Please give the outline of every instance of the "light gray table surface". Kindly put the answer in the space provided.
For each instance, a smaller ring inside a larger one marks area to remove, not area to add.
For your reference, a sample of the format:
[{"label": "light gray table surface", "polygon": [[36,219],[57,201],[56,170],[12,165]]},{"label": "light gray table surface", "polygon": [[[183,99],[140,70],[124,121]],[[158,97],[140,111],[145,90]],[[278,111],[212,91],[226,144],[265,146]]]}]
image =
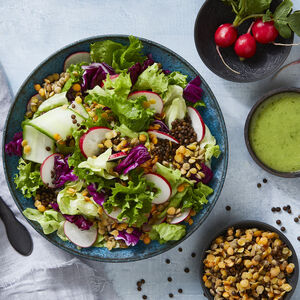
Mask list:
[{"label": "light gray table surface", "polygon": [[[300,179],[285,179],[270,175],[257,166],[250,157],[245,146],[243,132],[245,119],[251,107],[262,94],[278,87],[300,86],[300,66],[292,66],[273,81],[269,78],[255,83],[242,84],[225,81],[209,71],[198,56],[194,43],[193,32],[194,22],[198,11],[204,0],[145,0],[141,1],[127,0],[106,1],[84,0],[67,1],[55,0],[42,1],[34,0],[1,0],[0,5],[0,61],[7,75],[13,94],[15,94],[25,78],[40,62],[56,50],[76,40],[95,35],[112,34],[131,34],[153,40],[168,47],[189,61],[201,74],[210,86],[220,105],[225,118],[229,139],[229,166],[223,191],[213,211],[201,227],[189,238],[180,245],[184,251],[179,252],[177,248],[156,257],[144,261],[122,264],[105,264],[82,260],[97,270],[104,270],[112,283],[113,290],[107,299],[141,299],[143,294],[148,295],[148,299],[169,299],[168,294],[173,293],[176,299],[188,300],[205,299],[199,283],[199,259],[190,257],[192,252],[198,253],[209,237],[217,230],[230,222],[248,219],[259,220],[275,225],[275,219],[280,218],[287,229],[286,233],[299,255],[300,251],[300,242],[296,240],[300,233],[300,224],[296,224],[291,216],[285,213],[273,214],[270,209],[273,206],[292,205],[293,216],[300,214]],[[287,62],[300,58],[300,47],[293,47]],[[146,280],[142,293],[136,290],[136,281],[142,278]],[[255,185],[266,177],[269,181],[259,189]],[[299,284],[292,299],[300,299],[300,288]],[[300,9],[300,0],[293,0],[295,9]],[[4,122],[6,116],[4,112],[0,117],[0,123]],[[10,102],[0,109],[7,112]],[[229,213],[224,209],[229,204],[232,208]],[[177,288],[183,288],[183,294],[177,294]],[[172,260],[170,265],[165,264],[165,258]],[[186,267],[190,268],[189,274],[182,271]],[[173,278],[172,282],[167,281],[168,276]],[[294,41],[300,42],[297,36]]]}]

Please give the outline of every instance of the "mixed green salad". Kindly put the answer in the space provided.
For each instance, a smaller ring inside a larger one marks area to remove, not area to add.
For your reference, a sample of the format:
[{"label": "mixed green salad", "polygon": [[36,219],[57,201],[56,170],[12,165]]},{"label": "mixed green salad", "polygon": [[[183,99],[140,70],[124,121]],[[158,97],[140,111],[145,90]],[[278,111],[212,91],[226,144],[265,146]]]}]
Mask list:
[{"label": "mixed green salad", "polygon": [[210,165],[212,157],[219,157],[220,149],[196,107],[205,105],[201,99],[203,93],[199,76],[187,83],[187,76],[179,72],[162,69],[163,62],[155,62],[151,54],[144,55],[142,41],[130,35],[128,46],[109,40],[99,41],[90,45],[90,52],[77,52],[65,59],[64,72],[51,74],[42,83],[34,86],[37,92],[29,101],[22,128],[5,147],[7,154],[20,156],[18,170],[14,180],[17,188],[36,208],[26,208],[23,213],[29,219],[39,223],[46,235],[55,232],[64,241],[69,241],[80,247],[90,247],[125,248],[136,245],[140,240],[148,245],[153,239],[162,243],[181,239],[186,233],[186,226],[192,225],[194,217],[207,202],[207,197],[214,192],[207,184],[212,180],[213,174]]}]

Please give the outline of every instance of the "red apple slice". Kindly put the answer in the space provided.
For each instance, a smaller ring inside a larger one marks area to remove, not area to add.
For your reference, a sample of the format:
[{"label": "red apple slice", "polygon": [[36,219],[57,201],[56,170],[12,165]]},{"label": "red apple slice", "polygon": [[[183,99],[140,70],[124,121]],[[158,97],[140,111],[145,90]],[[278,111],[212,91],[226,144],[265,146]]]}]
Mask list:
[{"label": "red apple slice", "polygon": [[64,63],[64,71],[66,71],[71,65],[72,64],[76,64],[80,63],[85,62],[89,64],[91,62],[90,57],[90,53],[88,52],[77,52],[72,54],[67,57]]},{"label": "red apple slice", "polygon": [[192,107],[188,107],[188,114],[191,120],[192,125],[197,135],[197,141],[199,142],[204,138],[205,134],[205,124],[200,114],[196,109]]},{"label": "red apple slice", "polygon": [[[130,94],[129,93],[128,99],[135,99],[141,96],[145,96],[147,99],[147,101],[150,101],[150,108],[154,108],[156,112],[157,113],[161,114],[163,110],[163,101],[159,95],[157,93],[149,91],[137,91]],[[151,103],[152,102],[154,103]]]},{"label": "red apple slice", "polygon": [[156,130],[148,130],[149,135],[150,134],[152,134],[156,135],[157,138],[164,139],[168,140],[177,144],[179,144],[179,141],[170,135],[164,132],[163,132]]},{"label": "red apple slice", "polygon": [[99,146],[98,146],[105,138],[105,134],[111,131],[112,130],[106,127],[92,127],[82,136],[81,137],[79,141],[79,146],[82,153],[85,157],[91,157],[95,155],[97,156],[100,152]]},{"label": "red apple slice", "polygon": [[177,224],[181,222],[186,219],[189,215],[191,210],[192,209],[188,208],[182,211],[180,216],[178,217],[174,217],[170,222],[170,224]]},{"label": "red apple slice", "polygon": [[153,183],[154,183],[155,186],[160,189],[160,193],[157,195],[155,199],[153,199],[152,204],[160,204],[166,202],[170,197],[172,193],[172,189],[170,183],[162,176],[158,174],[154,173],[149,173],[143,176],[147,179],[145,180],[147,180]]},{"label": "red apple slice", "polygon": [[[110,80],[113,82],[118,78],[119,74],[114,74],[116,75],[110,75]],[[101,89],[104,85],[105,80],[106,82],[106,79],[102,81],[100,85],[101,87]]]},{"label": "red apple slice", "polygon": [[54,178],[53,179],[52,175],[54,171],[54,160],[56,156],[61,156],[60,154],[54,153],[46,158],[42,164],[40,168],[40,175],[42,180],[45,185],[51,188],[53,188],[56,186],[52,183]]},{"label": "red apple slice", "polygon": [[97,234],[97,229],[93,226],[88,230],[82,230],[78,228],[75,224],[68,221],[65,221],[64,226],[64,232],[68,239],[73,243],[78,246],[82,248],[87,248],[92,246],[95,242],[97,238],[98,232]]},{"label": "red apple slice", "polygon": [[125,157],[129,154],[127,154],[124,152],[120,151],[120,152],[115,153],[111,155],[110,156],[108,160],[108,161],[112,161],[120,159]]}]

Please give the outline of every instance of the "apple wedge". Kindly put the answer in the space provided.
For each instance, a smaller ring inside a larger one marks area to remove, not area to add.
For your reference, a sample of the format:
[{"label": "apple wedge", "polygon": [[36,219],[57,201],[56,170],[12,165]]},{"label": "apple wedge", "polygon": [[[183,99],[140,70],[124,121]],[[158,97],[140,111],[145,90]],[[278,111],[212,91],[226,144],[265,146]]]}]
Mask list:
[{"label": "apple wedge", "polygon": [[189,216],[191,210],[192,209],[188,208],[182,211],[180,216],[178,217],[173,218],[170,222],[170,224],[177,224],[183,221]]},{"label": "apple wedge", "polygon": [[66,71],[71,65],[72,64],[76,64],[80,63],[85,62],[89,64],[91,62],[90,57],[90,53],[88,52],[77,52],[72,54],[67,57],[64,63],[64,71]]},{"label": "apple wedge", "polygon": [[82,230],[78,228],[75,224],[68,221],[65,221],[64,226],[64,232],[68,239],[73,243],[78,246],[82,248],[87,248],[92,246],[95,242],[97,238],[98,233],[96,227],[92,226],[89,230]]},{"label": "apple wedge", "polygon": [[188,114],[191,120],[192,125],[197,135],[197,142],[199,142],[204,138],[205,134],[205,124],[200,114],[196,109],[192,107],[188,107],[187,110],[188,110]]},{"label": "apple wedge", "polygon": [[130,94],[129,93],[128,99],[135,99],[141,96],[145,96],[150,103],[150,108],[154,108],[156,113],[157,113],[161,114],[163,110],[163,101],[159,95],[157,93],[149,91],[136,91]]},{"label": "apple wedge", "polygon": [[54,153],[46,158],[42,164],[40,168],[40,172],[41,178],[44,184],[50,188],[54,188],[56,186],[51,182],[53,182],[54,162],[56,156],[61,156],[60,154]]},{"label": "apple wedge", "polygon": [[110,132],[112,130],[106,127],[92,127],[83,135],[81,137],[79,141],[79,146],[82,153],[85,157],[91,157],[95,155],[97,156],[100,152],[99,146],[98,146],[105,138],[106,133]]},{"label": "apple wedge", "polygon": [[148,130],[148,133],[151,134],[156,135],[157,138],[164,139],[168,140],[177,144],[179,144],[179,141],[170,135],[164,132],[163,132],[156,130]]},{"label": "apple wedge", "polygon": [[153,183],[154,183],[155,187],[159,188],[160,190],[159,194],[157,195],[155,199],[153,199],[152,204],[160,204],[166,202],[170,197],[172,193],[172,189],[170,183],[162,176],[158,174],[154,173],[149,173],[143,176],[147,179],[145,180],[147,180]]}]

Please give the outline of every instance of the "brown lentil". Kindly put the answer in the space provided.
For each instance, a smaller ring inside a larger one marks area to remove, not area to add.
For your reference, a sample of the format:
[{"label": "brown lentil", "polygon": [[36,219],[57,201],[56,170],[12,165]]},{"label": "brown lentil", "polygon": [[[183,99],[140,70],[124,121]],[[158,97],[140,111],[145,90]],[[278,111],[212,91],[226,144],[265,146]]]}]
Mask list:
[{"label": "brown lentil", "polygon": [[261,183],[257,183],[257,187],[260,188],[261,188]]},{"label": "brown lentil", "polygon": [[267,179],[265,177],[263,180],[263,183],[267,183]]},{"label": "brown lentil", "polygon": [[287,229],[283,226],[280,228],[282,232],[283,232]]},{"label": "brown lentil", "polygon": [[193,252],[191,255],[193,258],[196,257],[196,253]]},{"label": "brown lentil", "polygon": [[174,295],[171,293],[169,293],[169,297],[172,298],[173,298]]},{"label": "brown lentil", "polygon": [[142,289],[139,285],[137,288],[138,291],[141,291]]},{"label": "brown lentil", "polygon": [[298,241],[300,241],[300,236],[297,237]]},{"label": "brown lentil", "polygon": [[170,259],[167,259],[165,260],[166,264],[170,264]]},{"label": "brown lentil", "polygon": [[294,222],[298,223],[299,222],[299,218],[297,217],[295,217],[294,220]]},{"label": "brown lentil", "polygon": [[181,252],[184,250],[180,247],[179,249],[178,247],[178,251]]},{"label": "brown lentil", "polygon": [[276,211],[279,212],[281,211],[281,208],[280,207],[276,207]]},{"label": "brown lentil", "polygon": [[185,268],[184,271],[185,273],[189,273],[190,269],[189,271],[189,268]]},{"label": "brown lentil", "polygon": [[283,210],[286,211],[287,211],[287,206],[283,206]]},{"label": "brown lentil", "polygon": [[178,119],[172,122],[172,128],[170,132],[170,134],[174,137],[179,141],[181,145],[188,145],[194,142],[196,142],[197,138],[197,135],[194,129],[191,124],[191,121],[189,117],[184,118],[186,119],[178,120]]},{"label": "brown lentil", "polygon": [[172,282],[172,278],[170,277],[169,276],[167,280],[170,282]]},{"label": "brown lentil", "polygon": [[281,220],[276,220],[276,224],[279,225],[281,224]]},{"label": "brown lentil", "polygon": [[178,290],[178,293],[183,293],[183,291],[180,287]]},{"label": "brown lentil", "polygon": [[147,299],[147,296],[145,295],[142,296],[143,299]]},{"label": "brown lentil", "polygon": [[46,149],[46,151],[50,151],[52,149],[48,146],[44,149]]},{"label": "brown lentil", "polygon": [[228,211],[232,210],[230,209],[232,208],[228,205],[224,208]]}]

